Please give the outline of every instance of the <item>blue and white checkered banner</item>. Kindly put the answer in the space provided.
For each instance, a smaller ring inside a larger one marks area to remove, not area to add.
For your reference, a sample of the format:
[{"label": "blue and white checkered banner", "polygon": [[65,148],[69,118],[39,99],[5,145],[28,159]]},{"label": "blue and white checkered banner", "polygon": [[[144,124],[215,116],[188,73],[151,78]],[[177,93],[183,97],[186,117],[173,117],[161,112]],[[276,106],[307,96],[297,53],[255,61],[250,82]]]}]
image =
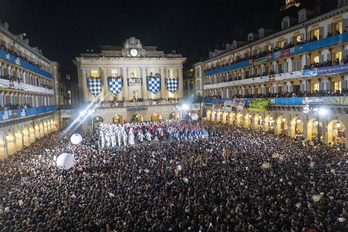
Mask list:
[{"label": "blue and white checkered banner", "polygon": [[102,89],[102,80],[100,79],[88,79],[88,87],[89,91],[92,95],[97,96],[101,93]]},{"label": "blue and white checkered banner", "polygon": [[174,94],[177,91],[178,87],[178,78],[166,78],[166,83],[168,91]]},{"label": "blue and white checkered banner", "polygon": [[123,83],[123,80],[120,78],[110,78],[112,79],[108,79],[108,81],[110,92],[111,92],[115,95],[117,95],[121,92]]},{"label": "blue and white checkered banner", "polygon": [[153,94],[157,94],[159,92],[160,88],[160,78],[152,77],[151,78],[147,78],[148,82],[148,87],[149,91],[153,93]]}]

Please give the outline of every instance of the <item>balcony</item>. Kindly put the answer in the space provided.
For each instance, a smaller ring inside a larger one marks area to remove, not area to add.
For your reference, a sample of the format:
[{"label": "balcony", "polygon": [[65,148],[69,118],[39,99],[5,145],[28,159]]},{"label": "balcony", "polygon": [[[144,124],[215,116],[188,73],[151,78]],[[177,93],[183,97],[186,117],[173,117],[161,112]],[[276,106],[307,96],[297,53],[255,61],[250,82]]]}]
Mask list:
[{"label": "balcony", "polygon": [[0,88],[9,89],[23,90],[26,91],[39,93],[50,94],[54,94],[54,91],[55,90],[42,87],[32,85],[23,83],[19,83],[18,81],[11,81],[7,79],[4,79],[0,77]]},{"label": "balcony", "polygon": [[226,87],[231,87],[235,86],[248,85],[262,83],[270,83],[280,81],[290,81],[295,79],[299,79],[305,77],[312,77],[326,75],[330,75],[342,73],[348,73],[348,63],[345,64],[329,66],[325,67],[315,68],[298,71],[284,73],[262,76],[249,78],[245,79],[219,83],[213,84],[208,84],[204,85],[204,89],[208,90],[210,89]]},{"label": "balcony", "polygon": [[27,116],[30,116],[42,113],[51,112],[49,111],[54,111],[58,108],[55,106],[44,106],[40,107],[36,107],[23,109],[12,109],[0,111],[0,121],[11,119],[19,118]]},{"label": "balcony", "polygon": [[[341,43],[348,41],[348,32],[346,32],[341,34],[332,36],[326,38],[311,42],[298,45],[290,48],[284,49],[274,52],[269,55],[263,58],[259,58],[267,61],[267,62],[281,58],[287,57],[293,55],[311,51],[322,48]],[[246,67],[255,64],[255,61],[260,61],[258,60],[251,59],[244,61],[238,63],[223,67],[218,68],[204,72],[204,75],[207,76],[217,74],[219,73],[237,69]]]},{"label": "balcony", "polygon": [[5,50],[0,49],[0,59],[3,59],[8,61],[16,65],[18,65],[25,69],[27,69],[33,72],[46,77],[52,79],[52,74],[45,71],[23,60],[18,57],[6,52]]}]

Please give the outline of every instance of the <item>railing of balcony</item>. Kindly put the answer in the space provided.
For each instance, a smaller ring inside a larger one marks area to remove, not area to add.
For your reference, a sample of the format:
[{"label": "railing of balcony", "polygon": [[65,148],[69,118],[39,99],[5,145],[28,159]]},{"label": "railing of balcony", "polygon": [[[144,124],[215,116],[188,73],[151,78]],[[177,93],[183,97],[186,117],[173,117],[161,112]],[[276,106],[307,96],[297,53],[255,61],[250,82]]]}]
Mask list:
[{"label": "railing of balcony", "polygon": [[302,42],[296,46],[284,49],[281,49],[275,52],[273,52],[257,59],[251,59],[247,60],[234,64],[223,67],[221,67],[210,70],[204,72],[204,75],[207,76],[236,69],[241,68],[255,64],[260,61],[261,58],[263,63],[264,62],[273,60],[286,57],[293,55],[302,53],[330,46],[336,44],[342,43],[348,41],[348,32],[344,32],[344,33],[336,35],[331,36],[323,39],[307,42],[308,41]]},{"label": "railing of balcony", "polygon": [[28,62],[30,61],[26,61],[19,57],[14,55],[9,53],[11,52],[3,50],[5,48],[0,48],[0,59],[3,59],[8,61],[12,63],[20,66],[31,71],[46,77],[52,79],[52,74],[47,72],[36,66],[30,63]]},{"label": "railing of balcony", "polygon": [[34,115],[47,112],[53,111],[57,109],[57,106],[43,106],[41,107],[37,107],[22,109],[12,109],[4,110],[0,111],[0,121],[2,120],[6,120],[11,119]]},{"label": "railing of balcony", "polygon": [[50,94],[54,94],[54,91],[51,86],[45,85],[45,87],[41,87],[23,83],[19,81],[15,80],[9,76],[5,76],[0,77],[0,88],[11,89],[15,89],[33,92],[43,93]]},{"label": "railing of balcony", "polygon": [[[279,97],[273,97],[269,98],[261,97],[261,99],[268,99],[270,105],[303,105],[314,104],[318,105],[322,104],[329,105],[341,105],[348,106],[348,96],[324,96],[320,97],[316,96],[311,96],[313,97],[291,97],[287,98]],[[218,101],[225,102],[225,101],[238,102],[242,101],[246,104],[250,104],[252,98],[232,98],[220,99],[216,98],[214,99],[204,99],[204,103],[206,104],[210,104],[214,102],[214,101]]]}]

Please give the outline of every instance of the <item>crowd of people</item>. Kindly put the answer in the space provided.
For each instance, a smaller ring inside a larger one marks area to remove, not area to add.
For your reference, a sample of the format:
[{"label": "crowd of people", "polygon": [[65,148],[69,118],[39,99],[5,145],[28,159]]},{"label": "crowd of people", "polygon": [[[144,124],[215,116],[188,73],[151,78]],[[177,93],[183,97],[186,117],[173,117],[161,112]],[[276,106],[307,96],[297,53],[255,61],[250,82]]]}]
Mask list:
[{"label": "crowd of people", "polygon": [[1,104],[0,107],[0,111],[12,110],[19,109],[24,109],[31,108],[30,104],[26,103],[22,104],[17,104],[7,103],[7,104],[3,106]]},{"label": "crowd of people", "polygon": [[[310,146],[286,137],[279,137],[260,131],[212,123],[204,123],[204,127],[209,133],[209,138],[192,140],[183,140],[165,139],[160,142],[149,142],[112,148],[98,149],[97,142],[98,135],[79,131],[83,138],[83,143],[73,146],[68,133],[56,132],[42,138],[0,163],[0,232],[27,231],[43,231],[47,232],[60,231],[72,232],[83,231],[99,232],[148,231],[209,232],[240,231],[286,231],[297,232],[332,231],[341,232],[348,231],[348,194],[347,173],[348,163],[346,150],[322,145]],[[75,156],[75,164],[73,168],[66,170],[59,169],[54,161],[56,156],[67,151]]]},{"label": "crowd of people", "polygon": [[12,49],[8,48],[3,44],[1,44],[0,47],[0,49],[5,51],[5,52],[10,54],[30,64],[39,68],[43,67],[42,66],[42,65],[31,60],[30,60],[25,56],[23,56],[19,54]]}]

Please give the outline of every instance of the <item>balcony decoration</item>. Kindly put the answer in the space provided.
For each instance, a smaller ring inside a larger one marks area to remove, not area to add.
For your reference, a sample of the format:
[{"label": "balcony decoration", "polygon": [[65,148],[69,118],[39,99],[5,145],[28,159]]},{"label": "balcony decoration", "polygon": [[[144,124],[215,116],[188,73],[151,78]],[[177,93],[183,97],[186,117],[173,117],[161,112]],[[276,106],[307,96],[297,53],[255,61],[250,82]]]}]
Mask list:
[{"label": "balcony decoration", "polygon": [[96,97],[97,96],[101,93],[102,89],[102,82],[101,78],[100,78],[90,77],[92,78],[88,78],[88,82],[87,83],[89,92]]},{"label": "balcony decoration", "polygon": [[154,94],[156,94],[160,91],[161,87],[160,77],[159,79],[159,77],[151,76],[147,76],[147,80],[148,90]]},{"label": "balcony decoration", "polygon": [[108,79],[108,83],[110,91],[111,92],[115,95],[117,96],[122,90],[123,82],[122,76],[118,76],[116,77],[109,77]]},{"label": "balcony decoration", "polygon": [[166,83],[168,91],[172,93],[173,94],[177,91],[178,87],[178,78],[166,78]]}]

